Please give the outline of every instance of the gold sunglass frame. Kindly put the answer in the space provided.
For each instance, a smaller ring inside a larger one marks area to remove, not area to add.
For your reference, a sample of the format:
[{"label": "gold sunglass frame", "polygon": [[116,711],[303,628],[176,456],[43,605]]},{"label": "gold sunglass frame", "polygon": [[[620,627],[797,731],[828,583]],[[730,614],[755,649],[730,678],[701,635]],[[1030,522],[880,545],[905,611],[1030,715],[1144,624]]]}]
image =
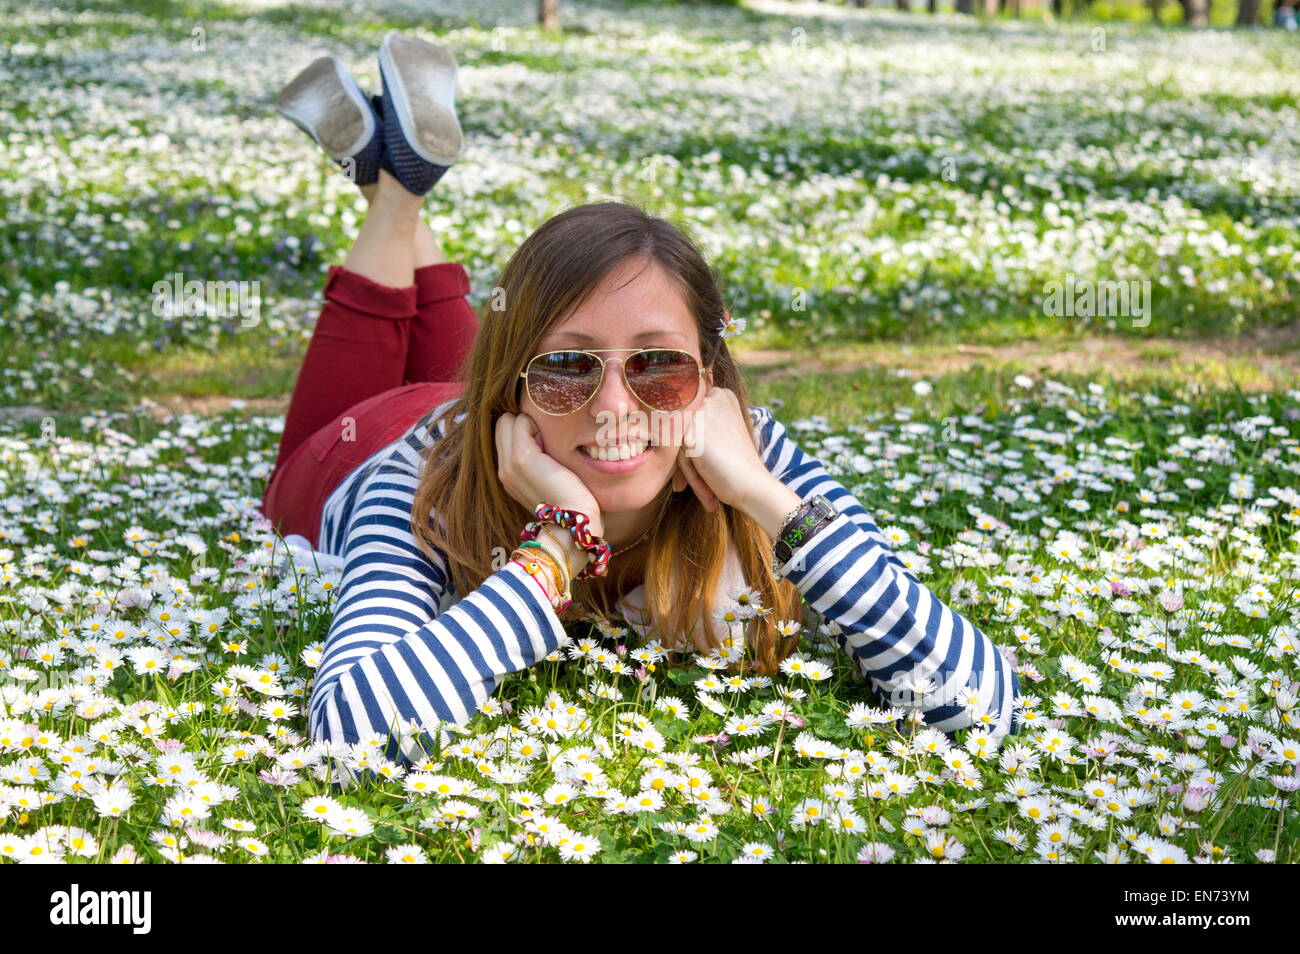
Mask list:
[{"label": "gold sunglass frame", "polygon": [[[638,395],[628,379],[626,371],[626,362],[632,356],[646,352],[669,351],[688,355],[697,365],[696,391],[689,400],[694,400],[699,394],[699,378],[704,377],[707,372],[701,361],[682,349],[659,347],[648,347],[637,349],[592,349],[574,348],[558,349],[534,355],[518,376],[525,380],[525,391],[532,397],[527,379],[528,369],[533,362],[550,354],[567,353],[580,353],[594,355],[600,366],[600,376],[592,392],[583,403],[569,412],[557,413],[547,411],[533,399],[539,410],[550,416],[561,417],[576,413],[586,406],[599,392],[602,386],[607,362],[600,354],[624,351],[632,353],[619,361],[620,369],[626,387],[640,403],[647,404]],[[659,413],[674,413],[682,408],[678,408],[673,411],[659,411]]]}]

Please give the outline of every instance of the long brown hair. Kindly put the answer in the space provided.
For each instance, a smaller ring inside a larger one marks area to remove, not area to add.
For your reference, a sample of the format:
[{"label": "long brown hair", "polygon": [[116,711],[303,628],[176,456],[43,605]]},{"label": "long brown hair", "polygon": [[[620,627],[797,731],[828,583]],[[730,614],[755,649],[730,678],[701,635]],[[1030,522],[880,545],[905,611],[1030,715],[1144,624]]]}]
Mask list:
[{"label": "long brown hair", "polygon": [[[656,262],[675,280],[697,325],[704,367],[712,367],[714,385],[733,390],[748,421],[750,405],[742,377],[719,332],[724,320],[724,303],[713,273],[691,238],[680,227],[624,202],[603,202],[576,206],[546,221],[512,254],[480,315],[479,329],[460,376],[466,390],[442,415],[446,436],[429,446],[413,506],[412,531],[417,543],[431,555],[438,548],[446,555],[454,587],[462,595],[478,587],[518,543],[520,530],[534,515],[508,495],[497,476],[495,422],[502,412],[521,413],[522,371],[551,327],[577,307],[623,262],[638,258]],[[688,635],[702,654],[719,648],[709,632],[696,632],[699,607],[712,619],[714,590],[722,572],[733,539],[745,579],[767,612],[745,626],[747,649],[759,674],[772,675],[798,641],[777,631],[777,620],[800,618],[801,596],[792,582],[775,579],[769,563],[771,543],[762,528],[741,511],[723,504],[710,514],[690,487],[674,495],[670,480],[654,503],[663,515],[646,541],[645,590],[650,633],[669,647],[680,647],[679,635]],[[587,606],[610,620],[621,580],[616,556],[606,577],[572,582],[574,603],[561,617],[562,622],[582,617]]]}]

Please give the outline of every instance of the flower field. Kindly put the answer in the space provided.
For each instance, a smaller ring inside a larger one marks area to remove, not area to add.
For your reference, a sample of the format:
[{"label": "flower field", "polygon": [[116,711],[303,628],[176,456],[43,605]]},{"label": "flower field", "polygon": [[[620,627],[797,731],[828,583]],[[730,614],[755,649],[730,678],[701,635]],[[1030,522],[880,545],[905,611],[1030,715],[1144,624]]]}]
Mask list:
[{"label": "flower field", "polygon": [[[1096,332],[1176,337],[1277,328],[1295,320],[1300,266],[1300,81],[1294,37],[928,20],[810,4],[753,3],[748,11],[566,3],[566,36],[542,38],[518,3],[333,4],[0,2],[0,265],[0,405],[29,412],[0,418],[0,856],[14,862],[1010,862],[1281,863],[1299,861],[1300,387],[1219,391],[1185,379],[1134,387],[1102,376],[956,375],[912,383],[882,372],[822,390],[762,380],[752,390],[870,511],[914,573],[1010,655],[1025,695],[1016,733],[999,741],[971,728],[945,737],[876,699],[818,618],[804,617],[800,650],[771,680],[734,672],[722,657],[670,658],[617,627],[593,626],[534,669],[513,677],[469,725],[442,727],[428,762],[397,766],[375,744],[313,745],[303,714],[341,573],[292,561],[257,509],[283,419],[250,411],[162,419],[143,413],[186,360],[224,360],[222,394],[284,396],[315,316],[324,268],[339,261],[364,212],[357,192],[270,103],[292,71],[321,53],[337,52],[373,90],[375,48],[387,29],[415,29],[454,48],[467,152],[431,196],[426,216],[483,301],[507,255],[543,220],[575,202],[623,197],[688,222],[718,270],[746,344],[894,340],[999,340]],[[1150,314],[1049,316],[1043,287],[1066,279],[1151,282]],[[157,285],[182,280],[258,283],[253,317],[159,308]],[[736,606],[739,653],[747,614],[766,611],[742,600]],[[333,786],[338,764],[366,781]]]},{"label": "flower field", "polygon": [[[303,710],[339,571],[294,566],[255,509],[279,422],[264,418],[177,418],[145,440],[129,436],[137,422],[118,412],[80,421],[97,439],[6,436],[0,443],[7,506],[0,527],[3,619],[0,760],[7,817],[0,852],[18,860],[214,861],[627,860],[818,861],[1087,860],[1152,862],[1294,860],[1300,735],[1295,731],[1300,440],[1300,391],[1244,399],[1233,408],[1188,404],[1175,395],[1123,393],[1020,378],[1004,406],[936,419],[926,408],[941,392],[839,431],[817,415],[794,419],[791,432],[856,492],[916,574],[1011,653],[1025,694],[1019,731],[998,744],[976,729],[946,737],[877,706],[826,630],[810,621],[801,650],[773,680],[737,675],[715,656],[665,670],[653,644],[627,645],[618,629],[580,634],[553,659],[505,681],[498,698],[472,723],[440,733],[440,756],[407,768],[386,762],[379,747],[330,748],[306,740]],[[328,784],[333,761],[375,777],[339,793]]]}]

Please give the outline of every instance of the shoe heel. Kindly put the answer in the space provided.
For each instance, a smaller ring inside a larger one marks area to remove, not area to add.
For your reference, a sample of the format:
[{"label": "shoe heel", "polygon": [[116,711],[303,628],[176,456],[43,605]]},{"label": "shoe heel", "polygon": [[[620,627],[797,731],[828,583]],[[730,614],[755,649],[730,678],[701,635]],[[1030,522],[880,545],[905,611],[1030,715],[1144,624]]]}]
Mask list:
[{"label": "shoe heel", "polygon": [[463,147],[463,135],[455,109],[455,96],[459,70],[451,53],[443,48],[411,37],[390,33],[384,40],[380,50],[381,73],[384,77],[386,98],[412,151],[421,159],[432,164],[445,167],[455,163]]},{"label": "shoe heel", "polygon": [[383,143],[381,129],[370,103],[342,62],[334,56],[324,56],[315,60],[290,81],[276,99],[277,110],[306,133],[335,161],[343,165],[348,177],[359,185],[372,184],[377,177],[379,158]]}]

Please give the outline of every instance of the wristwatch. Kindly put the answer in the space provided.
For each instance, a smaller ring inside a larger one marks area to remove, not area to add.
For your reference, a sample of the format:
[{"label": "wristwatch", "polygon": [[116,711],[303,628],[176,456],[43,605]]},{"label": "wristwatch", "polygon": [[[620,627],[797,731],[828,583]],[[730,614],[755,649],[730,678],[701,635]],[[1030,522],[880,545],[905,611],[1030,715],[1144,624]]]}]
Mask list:
[{"label": "wristwatch", "polygon": [[821,494],[815,494],[802,501],[787,517],[773,545],[773,570],[777,575],[794,554],[794,550],[806,543],[839,515],[833,504]]}]

